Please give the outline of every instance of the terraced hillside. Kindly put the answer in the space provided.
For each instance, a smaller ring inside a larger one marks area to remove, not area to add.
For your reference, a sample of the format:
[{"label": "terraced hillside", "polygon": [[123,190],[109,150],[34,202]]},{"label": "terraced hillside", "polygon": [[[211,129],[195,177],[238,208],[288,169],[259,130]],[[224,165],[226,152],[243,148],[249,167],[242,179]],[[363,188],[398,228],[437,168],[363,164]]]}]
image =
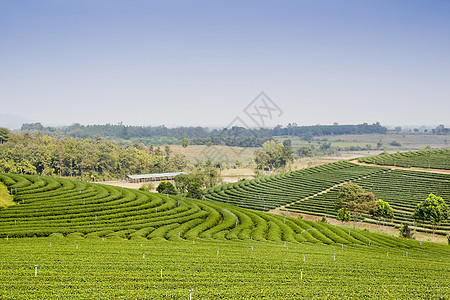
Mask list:
[{"label": "terraced hillside", "polygon": [[[382,199],[390,203],[393,209],[395,215],[393,221],[396,224],[407,223],[414,226],[412,215],[418,202],[425,200],[430,193],[440,196],[447,200],[450,199],[450,175],[412,171],[398,170],[391,170],[386,172],[374,174],[368,177],[359,179],[354,181],[365,189],[374,193],[378,199]],[[286,207],[289,211],[306,213],[320,216],[324,215],[329,216],[336,217],[336,212],[333,208],[334,204],[338,196],[339,186],[325,193],[292,204]],[[445,234],[450,230],[450,222],[445,222],[438,227],[438,233]],[[430,231],[432,226],[428,224],[424,224],[417,230],[422,231]],[[369,215],[364,222],[376,222],[376,220],[370,219]]]},{"label": "terraced hillside", "polygon": [[56,178],[7,174],[1,174],[0,179],[13,193],[15,199],[19,204],[0,210],[0,236],[4,238],[59,235],[92,238],[109,238],[147,240],[190,240],[194,242],[199,239],[230,240],[247,240],[301,243],[305,242],[331,244],[373,244],[411,247],[410,243],[401,239],[373,234],[368,232],[341,228],[319,223],[278,216],[257,211],[253,211],[217,202],[197,200],[180,197],[173,197],[108,186]]},{"label": "terraced hillside", "polygon": [[407,152],[391,154],[380,155],[369,157],[365,157],[357,160],[362,163],[391,166],[408,167],[406,168],[415,167],[422,168],[441,169],[450,170],[450,149],[442,149],[440,150],[431,150],[421,151]]},{"label": "terraced hillside", "polygon": [[[276,208],[293,212],[298,212],[312,215],[337,217],[333,207],[340,187],[343,183],[351,181],[359,184],[369,191],[373,192],[378,199],[382,199],[389,202],[395,211],[395,217],[393,221],[395,224],[406,223],[413,225],[412,215],[417,204],[421,201],[425,200],[430,193],[443,197],[445,201],[450,201],[450,174],[442,174],[426,172],[397,170],[392,170],[388,168],[357,165],[346,161],[342,161],[317,167],[291,172],[284,174],[243,181],[205,190],[205,198],[249,208],[265,211]],[[450,223],[444,222],[438,229],[438,233],[444,234],[450,230]],[[423,224],[419,231],[431,231],[431,225]],[[366,215],[366,222],[377,222]]]},{"label": "terraced hillside", "polygon": [[341,161],[310,168],[291,172],[228,184],[217,187],[204,190],[204,197],[208,199],[231,204],[242,207],[258,210],[266,211],[292,203],[313,195],[333,187],[333,186],[389,170],[385,168],[361,166],[345,161]]}]

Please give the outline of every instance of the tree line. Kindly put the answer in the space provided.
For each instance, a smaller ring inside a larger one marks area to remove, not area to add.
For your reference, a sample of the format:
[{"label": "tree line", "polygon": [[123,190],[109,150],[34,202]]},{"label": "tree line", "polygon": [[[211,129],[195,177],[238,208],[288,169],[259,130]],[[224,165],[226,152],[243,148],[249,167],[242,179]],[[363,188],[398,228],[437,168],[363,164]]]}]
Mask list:
[{"label": "tree line", "polygon": [[0,146],[0,172],[11,173],[68,176],[85,180],[120,179],[130,174],[155,173],[181,171],[187,169],[188,163],[184,156],[171,152],[169,145],[163,148],[138,144],[128,147],[122,147],[112,142],[105,140],[98,136],[93,139],[75,139],[66,137],[62,139],[45,136],[39,133],[34,136],[28,133],[20,134],[8,134],[2,135]]},{"label": "tree line", "polygon": [[44,135],[61,138],[68,137],[93,139],[98,135],[104,138],[117,141],[120,140],[126,141],[140,139],[140,142],[162,140],[167,141],[167,139],[180,143],[182,139],[186,138],[190,140],[190,144],[197,145],[206,145],[209,141],[214,145],[221,145],[247,147],[260,147],[265,142],[276,136],[296,136],[308,140],[315,136],[330,135],[359,134],[385,134],[388,130],[377,122],[373,124],[366,123],[355,125],[338,125],[340,124],[329,125],[297,126],[299,125],[290,123],[285,127],[279,125],[273,128],[259,128],[255,129],[236,126],[229,128],[211,129],[204,127],[183,127],[169,128],[165,126],[128,126],[121,123],[115,125],[111,124],[99,125],[89,125],[73,124],[69,126],[53,127],[49,126],[45,127],[40,123],[23,124],[21,128],[21,132],[26,132],[35,133],[39,132]]}]

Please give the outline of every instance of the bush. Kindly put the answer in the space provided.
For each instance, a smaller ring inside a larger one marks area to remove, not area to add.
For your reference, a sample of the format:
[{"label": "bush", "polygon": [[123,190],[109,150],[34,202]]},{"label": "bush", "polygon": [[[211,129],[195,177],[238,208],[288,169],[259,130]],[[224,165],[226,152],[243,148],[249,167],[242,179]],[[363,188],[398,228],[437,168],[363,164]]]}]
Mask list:
[{"label": "bush", "polygon": [[401,224],[400,228],[399,229],[400,233],[400,237],[402,237],[410,239],[414,238],[413,237],[413,233],[412,235],[411,230],[407,224]]},{"label": "bush", "polygon": [[159,193],[174,195],[176,195],[177,194],[175,188],[172,183],[171,183],[167,181],[162,181],[155,190]]}]

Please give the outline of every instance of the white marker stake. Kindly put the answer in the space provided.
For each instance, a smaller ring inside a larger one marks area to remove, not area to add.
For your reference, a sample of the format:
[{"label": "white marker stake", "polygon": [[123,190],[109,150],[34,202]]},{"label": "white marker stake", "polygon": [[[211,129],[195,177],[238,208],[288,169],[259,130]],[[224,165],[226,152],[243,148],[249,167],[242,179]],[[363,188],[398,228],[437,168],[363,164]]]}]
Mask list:
[{"label": "white marker stake", "polygon": [[408,252],[406,250],[406,258],[408,256]]},{"label": "white marker stake", "polygon": [[303,273],[303,269],[299,269],[301,270],[301,279],[302,281]]},{"label": "white marker stake", "polygon": [[161,265],[161,271],[160,275],[161,273],[160,277],[162,278],[163,274],[163,269]]},{"label": "white marker stake", "polygon": [[102,237],[102,241],[104,241],[104,237]]},{"label": "white marker stake", "polygon": [[193,239],[193,244],[195,244],[195,239]]},{"label": "white marker stake", "polygon": [[389,256],[388,252],[387,251],[387,256]]},{"label": "white marker stake", "polygon": [[342,244],[342,250],[343,248],[343,242]]},{"label": "white marker stake", "polygon": [[145,252],[143,252],[143,258],[145,258]]},{"label": "white marker stake", "polygon": [[14,222],[15,226],[16,224],[16,219]]},{"label": "white marker stake", "polygon": [[219,254],[219,248],[217,251],[217,257]]},{"label": "white marker stake", "polygon": [[141,248],[143,246],[142,242],[141,244]]},{"label": "white marker stake", "polygon": [[9,240],[9,236],[7,236],[6,239],[7,242]]},{"label": "white marker stake", "polygon": [[192,291],[194,290],[190,289],[189,288],[190,298],[188,299],[192,300]]},{"label": "white marker stake", "polygon": [[95,217],[95,221],[97,221],[97,214]]},{"label": "white marker stake", "polygon": [[180,239],[180,233],[179,231],[178,236]]},{"label": "white marker stake", "polygon": [[37,271],[38,265],[35,265],[35,277],[37,277]]},{"label": "white marker stake", "polygon": [[76,249],[78,249],[78,243],[76,243]]},{"label": "white marker stake", "polygon": [[253,245],[251,247],[253,252]]},{"label": "white marker stake", "polygon": [[369,240],[369,245],[371,245],[371,240]]},{"label": "white marker stake", "polygon": [[50,248],[52,244],[50,241]]},{"label": "white marker stake", "polygon": [[158,211],[156,206],[156,208],[156,214]]},{"label": "white marker stake", "polygon": [[305,256],[304,254],[303,260],[305,263]]}]

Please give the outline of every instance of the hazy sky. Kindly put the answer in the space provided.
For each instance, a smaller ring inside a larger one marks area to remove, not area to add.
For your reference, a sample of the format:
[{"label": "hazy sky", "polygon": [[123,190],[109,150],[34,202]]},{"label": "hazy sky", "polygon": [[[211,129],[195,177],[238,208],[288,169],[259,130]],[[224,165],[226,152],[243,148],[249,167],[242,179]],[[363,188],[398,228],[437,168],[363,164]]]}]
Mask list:
[{"label": "hazy sky", "polygon": [[380,0],[363,0],[231,1],[173,1],[169,0],[151,1],[74,1],[54,0],[40,1],[0,0],[0,113],[14,114],[46,124],[70,124],[76,122],[86,124],[123,123],[133,125],[181,125],[226,126],[238,116],[245,120],[244,108],[263,90],[283,112],[266,125],[294,122],[300,125],[342,123],[380,122],[384,124],[450,124],[450,1]]}]

